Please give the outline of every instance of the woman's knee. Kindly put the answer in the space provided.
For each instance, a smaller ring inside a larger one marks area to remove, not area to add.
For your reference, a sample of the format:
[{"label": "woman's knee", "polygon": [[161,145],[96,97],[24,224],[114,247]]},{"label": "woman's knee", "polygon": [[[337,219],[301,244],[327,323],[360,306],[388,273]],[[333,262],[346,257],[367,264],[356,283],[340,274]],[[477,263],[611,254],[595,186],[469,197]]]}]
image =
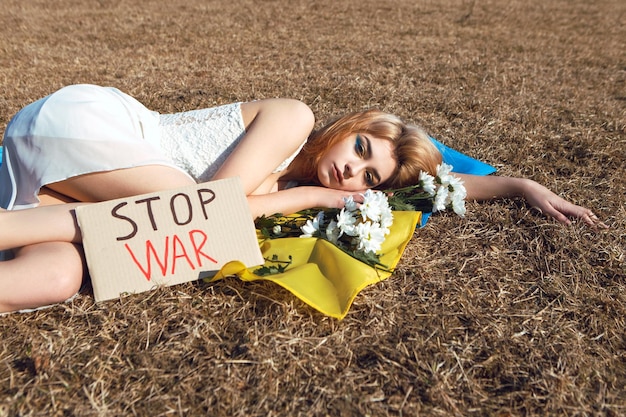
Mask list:
[{"label": "woman's knee", "polygon": [[50,295],[54,298],[56,302],[62,302],[67,300],[77,294],[81,287],[84,277],[82,268],[71,268],[67,270],[59,271],[52,276],[51,279]]},{"label": "woman's knee", "polygon": [[54,262],[53,271],[50,278],[52,284],[51,289],[54,293],[59,301],[64,301],[73,296],[78,292],[82,284],[85,274],[86,267],[83,253],[80,245],[74,244],[67,244],[59,243],[58,256]]},{"label": "woman's knee", "polygon": [[26,247],[17,251],[15,261],[30,264],[24,269],[25,275],[30,276],[29,280],[32,287],[33,294],[40,293],[34,298],[39,298],[42,303],[51,303],[62,302],[74,296],[79,290],[83,282],[86,269],[83,252],[79,245],[60,242],[52,242]]}]

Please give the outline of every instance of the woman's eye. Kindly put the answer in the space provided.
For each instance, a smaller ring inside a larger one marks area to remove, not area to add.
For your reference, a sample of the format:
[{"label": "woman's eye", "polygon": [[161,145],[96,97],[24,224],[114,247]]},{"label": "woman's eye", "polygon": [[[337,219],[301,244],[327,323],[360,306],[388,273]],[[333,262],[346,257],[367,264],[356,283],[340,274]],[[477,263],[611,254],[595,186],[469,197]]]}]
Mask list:
[{"label": "woman's eye", "polygon": [[365,154],[365,150],[362,139],[359,135],[357,135],[355,145],[355,149],[357,154],[362,156],[363,155]]},{"label": "woman's eye", "polygon": [[368,186],[374,186],[374,179],[373,175],[369,172],[366,172],[365,175],[365,181]]}]

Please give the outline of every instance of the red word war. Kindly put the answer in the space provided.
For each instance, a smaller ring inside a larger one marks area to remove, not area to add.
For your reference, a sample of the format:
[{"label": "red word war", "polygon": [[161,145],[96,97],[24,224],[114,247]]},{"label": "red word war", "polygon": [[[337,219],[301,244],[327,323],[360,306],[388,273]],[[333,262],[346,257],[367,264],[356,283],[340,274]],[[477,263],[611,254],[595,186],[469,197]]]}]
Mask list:
[{"label": "red word war", "polygon": [[[192,270],[203,266],[203,258],[213,263],[217,263],[217,261],[202,251],[203,247],[207,240],[207,236],[202,230],[190,230],[184,241],[177,235],[170,236],[166,236],[163,245],[158,252],[151,240],[146,240],[145,245],[145,261],[141,262],[130,247],[128,243],[124,245],[133,260],[149,282],[152,276],[152,259],[154,259],[160,270],[161,276],[165,277],[169,273],[173,276],[176,272],[177,263],[179,260],[186,262]],[[187,248],[191,248],[191,255],[189,252]]]}]

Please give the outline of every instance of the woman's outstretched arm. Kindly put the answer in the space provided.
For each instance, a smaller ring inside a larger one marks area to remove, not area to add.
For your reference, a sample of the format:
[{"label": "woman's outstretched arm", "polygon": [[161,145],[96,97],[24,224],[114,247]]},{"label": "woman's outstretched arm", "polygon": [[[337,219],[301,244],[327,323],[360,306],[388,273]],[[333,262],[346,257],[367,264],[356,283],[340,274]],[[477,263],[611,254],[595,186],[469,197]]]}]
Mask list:
[{"label": "woman's outstretched arm", "polygon": [[538,209],[543,213],[554,218],[558,221],[567,225],[571,224],[571,218],[582,219],[588,226],[606,228],[605,224],[599,221],[597,217],[590,209],[576,205],[560,197],[545,187],[530,179],[496,176],[477,176],[465,174],[455,174],[464,181],[468,200],[483,201],[501,198],[507,198],[520,197],[525,199],[529,204]]}]

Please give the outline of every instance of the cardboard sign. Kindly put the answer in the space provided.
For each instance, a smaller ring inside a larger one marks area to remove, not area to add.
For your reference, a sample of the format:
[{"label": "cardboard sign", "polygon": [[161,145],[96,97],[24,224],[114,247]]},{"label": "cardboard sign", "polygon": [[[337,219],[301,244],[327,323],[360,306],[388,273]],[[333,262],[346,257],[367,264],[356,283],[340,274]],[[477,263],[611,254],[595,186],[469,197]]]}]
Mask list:
[{"label": "cardboard sign", "polygon": [[224,264],[234,260],[240,261],[248,267],[259,265],[264,262],[260,251],[252,218],[239,178],[230,178],[182,188],[120,199],[78,207],[76,211],[83,238],[83,243],[96,301],[118,298],[122,294],[146,291],[162,285],[167,286],[212,276],[219,271]]}]

